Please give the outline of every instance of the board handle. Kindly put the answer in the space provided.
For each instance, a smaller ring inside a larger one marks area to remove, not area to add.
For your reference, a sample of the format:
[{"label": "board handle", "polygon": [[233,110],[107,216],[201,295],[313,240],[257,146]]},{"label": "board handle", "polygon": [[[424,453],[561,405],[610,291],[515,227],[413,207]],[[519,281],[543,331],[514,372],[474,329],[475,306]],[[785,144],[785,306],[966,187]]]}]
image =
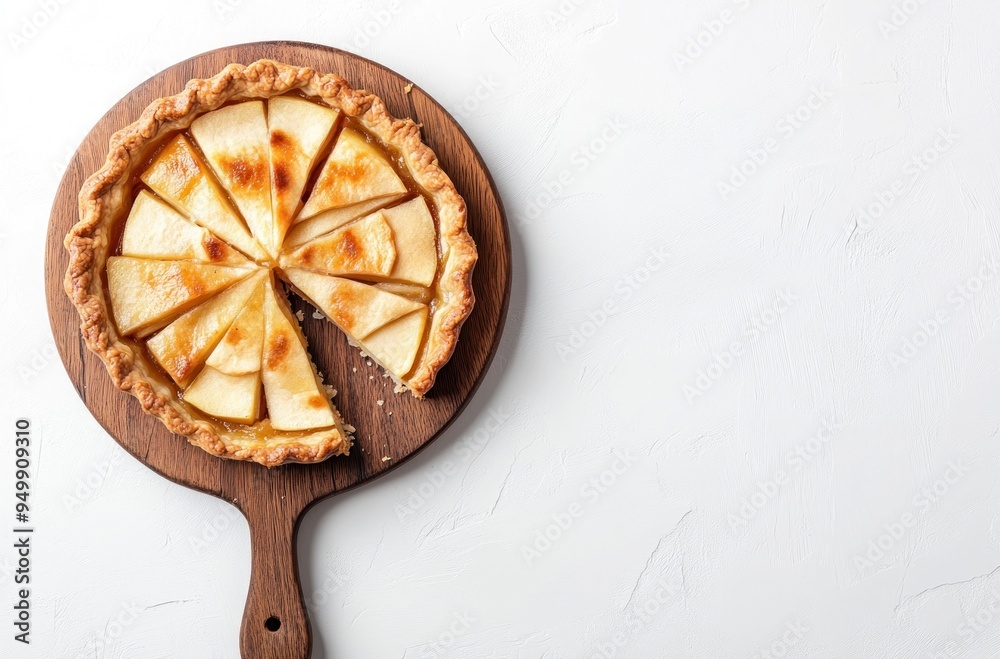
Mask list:
[{"label": "board handle", "polygon": [[276,497],[260,497],[249,502],[241,508],[248,521],[251,543],[251,576],[240,633],[240,650],[243,659],[310,659],[312,647],[311,629],[302,594],[297,565],[296,536],[301,510],[291,514]]}]

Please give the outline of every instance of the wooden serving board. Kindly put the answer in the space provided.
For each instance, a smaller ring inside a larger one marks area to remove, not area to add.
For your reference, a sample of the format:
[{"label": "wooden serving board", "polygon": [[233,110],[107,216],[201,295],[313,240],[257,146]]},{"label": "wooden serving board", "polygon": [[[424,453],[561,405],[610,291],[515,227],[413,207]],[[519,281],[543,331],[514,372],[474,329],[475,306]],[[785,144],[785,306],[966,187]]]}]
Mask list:
[{"label": "wooden serving board", "polygon": [[[232,502],[248,519],[252,549],[252,572],[239,643],[243,657],[304,659],[311,654],[311,635],[297,571],[296,532],[305,511],[320,499],[362,484],[398,466],[439,435],[461,411],[484,376],[499,343],[507,309],[511,283],[511,255],[508,228],[499,196],[481,157],[453,117],[416,85],[406,94],[407,79],[375,62],[329,47],[295,42],[261,42],[221,48],[176,64],[145,81],[114,106],[84,139],[65,172],[52,208],[46,248],[46,283],[49,315],[56,343],[70,378],[88,409],[119,444],[149,467],[167,479]],[[67,260],[62,239],[78,219],[77,194],[84,180],[105,162],[110,134],[136,120],[151,100],[181,91],[188,79],[210,77],[232,62],[248,64],[262,57],[339,74],[355,86],[379,94],[395,117],[410,117],[423,126],[423,135],[468,204],[469,229],[478,247],[479,260],[473,277],[477,306],[463,328],[457,350],[425,400],[392,393],[392,383],[358,354],[330,322],[312,318],[312,309],[293,296],[293,307],[305,311],[304,328],[315,363],[339,392],[335,402],[347,421],[357,427],[356,441],[349,457],[336,457],[316,465],[289,465],[268,470],[258,464],[218,459],[166,430],[159,420],[144,413],[134,398],[116,389],[99,359],[85,348],[79,330],[79,316],[62,289]]]}]

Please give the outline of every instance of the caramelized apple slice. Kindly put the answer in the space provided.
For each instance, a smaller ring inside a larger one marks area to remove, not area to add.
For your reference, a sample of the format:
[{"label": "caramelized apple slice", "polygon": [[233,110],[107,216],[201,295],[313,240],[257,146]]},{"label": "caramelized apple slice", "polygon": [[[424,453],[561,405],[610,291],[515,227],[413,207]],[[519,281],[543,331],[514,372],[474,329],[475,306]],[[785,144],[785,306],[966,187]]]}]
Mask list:
[{"label": "caramelized apple slice", "polygon": [[423,308],[392,322],[377,330],[358,343],[361,348],[398,380],[402,380],[412,367],[424,335],[428,314],[427,307]]},{"label": "caramelized apple slice", "polygon": [[363,339],[379,328],[394,320],[424,307],[416,302],[363,283],[337,277],[323,275],[300,269],[290,269],[284,272],[296,289],[331,320],[356,341]]},{"label": "caramelized apple slice", "polygon": [[191,260],[204,262],[235,265],[246,264],[246,258],[208,230],[189,221],[172,207],[143,190],[138,194],[125,225],[122,241],[122,255],[163,260]]},{"label": "caramelized apple slice", "polygon": [[266,275],[266,271],[259,270],[255,274],[184,314],[147,341],[147,346],[155,359],[180,386],[187,386],[197,370],[220,341]]},{"label": "caramelized apple slice", "polygon": [[290,254],[281,256],[281,267],[300,267],[332,275],[347,275],[378,278],[388,276],[392,271],[396,256],[393,233],[381,211],[305,244]]},{"label": "caramelized apple slice", "polygon": [[186,402],[211,415],[221,419],[247,424],[253,423],[259,416],[261,397],[261,375],[259,371],[240,375],[233,375],[222,373],[207,364],[184,393],[183,398]]},{"label": "caramelized apple slice", "polygon": [[410,201],[381,211],[392,230],[397,257],[389,278],[395,281],[409,282],[426,287],[433,283],[438,265],[438,257],[435,237],[436,233],[433,219],[424,197],[418,197]]},{"label": "caramelized apple slice", "polygon": [[137,334],[143,336],[217,292],[247,276],[252,272],[251,268],[223,266],[190,262],[153,260],[128,257],[109,257],[107,267],[108,287],[111,305],[118,329],[124,335]]},{"label": "caramelized apple slice", "polygon": [[272,253],[277,253],[301,203],[302,194],[311,171],[323,146],[327,141],[338,116],[339,111],[300,98],[285,96],[276,96],[268,101],[268,122],[271,169],[272,210],[274,229],[270,244]]},{"label": "caramelized apple slice", "polygon": [[161,197],[182,211],[194,222],[206,228],[243,253],[257,259],[265,258],[266,254],[259,243],[252,237],[246,225],[227,201],[208,169],[184,135],[179,135],[163,148],[149,168],[142,174],[141,179]]},{"label": "caramelized apple slice", "polygon": [[271,208],[271,186],[267,122],[262,101],[248,101],[224,107],[199,117],[191,125],[191,133],[223,185],[230,193],[255,238],[272,257],[277,254],[273,244],[274,230]]},{"label": "caramelized apple slice", "polygon": [[307,354],[305,339],[294,320],[281,293],[276,291],[274,282],[268,279],[264,304],[265,330],[262,364],[262,378],[267,409],[271,424],[276,430],[293,431],[332,426],[335,422],[335,417],[327,394]]},{"label": "caramelized apple slice", "polygon": [[264,320],[263,307],[265,291],[264,281],[262,278],[256,289],[217,346],[206,360],[206,365],[228,375],[241,375],[261,371],[261,356],[264,332]]},{"label": "caramelized apple slice", "polygon": [[344,207],[377,198],[406,193],[406,187],[393,168],[392,164],[360,133],[349,128],[343,128],[334,147],[319,176],[310,196],[298,218],[302,221],[328,209]]},{"label": "caramelized apple slice", "polygon": [[286,251],[290,251],[296,247],[383,207],[399,199],[402,195],[390,195],[340,208],[331,209],[318,214],[304,221],[294,225],[293,229],[288,233],[283,246]]}]

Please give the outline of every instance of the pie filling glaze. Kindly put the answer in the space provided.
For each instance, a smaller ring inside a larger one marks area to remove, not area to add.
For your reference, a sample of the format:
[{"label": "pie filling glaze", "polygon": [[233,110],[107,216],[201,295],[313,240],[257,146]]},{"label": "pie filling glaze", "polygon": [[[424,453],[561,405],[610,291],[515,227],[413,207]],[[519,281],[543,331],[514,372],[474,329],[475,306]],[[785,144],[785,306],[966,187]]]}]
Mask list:
[{"label": "pie filling glaze", "polygon": [[316,308],[403,389],[422,398],[454,351],[461,326],[475,304],[470,281],[477,250],[466,228],[466,205],[411,121],[394,119],[377,96],[351,88],[342,78],[263,59],[248,66],[231,65],[213,78],[189,81],[184,92],[152,102],[138,121],[113,135],[107,163],[87,180],[80,193],[80,220],[65,240],[71,258],[64,285],[81,316],[84,341],[104,361],[116,386],[136,396],[146,411],[157,416],[171,429],[212,454],[274,466],[288,462],[314,462],[349,451],[352,430],[333,406],[334,386],[350,387],[350,383],[325,383],[313,363],[308,344],[286,296],[288,290]]}]

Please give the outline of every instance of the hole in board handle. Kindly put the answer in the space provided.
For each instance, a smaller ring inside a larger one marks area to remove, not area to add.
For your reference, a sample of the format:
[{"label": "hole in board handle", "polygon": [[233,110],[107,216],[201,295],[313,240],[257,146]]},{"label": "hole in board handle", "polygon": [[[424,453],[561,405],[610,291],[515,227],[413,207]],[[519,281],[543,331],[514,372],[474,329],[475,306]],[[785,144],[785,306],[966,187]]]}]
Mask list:
[{"label": "hole in board handle", "polygon": [[281,625],[281,622],[279,618],[275,616],[272,616],[264,621],[264,626],[267,630],[271,632],[275,632],[279,630]]}]

